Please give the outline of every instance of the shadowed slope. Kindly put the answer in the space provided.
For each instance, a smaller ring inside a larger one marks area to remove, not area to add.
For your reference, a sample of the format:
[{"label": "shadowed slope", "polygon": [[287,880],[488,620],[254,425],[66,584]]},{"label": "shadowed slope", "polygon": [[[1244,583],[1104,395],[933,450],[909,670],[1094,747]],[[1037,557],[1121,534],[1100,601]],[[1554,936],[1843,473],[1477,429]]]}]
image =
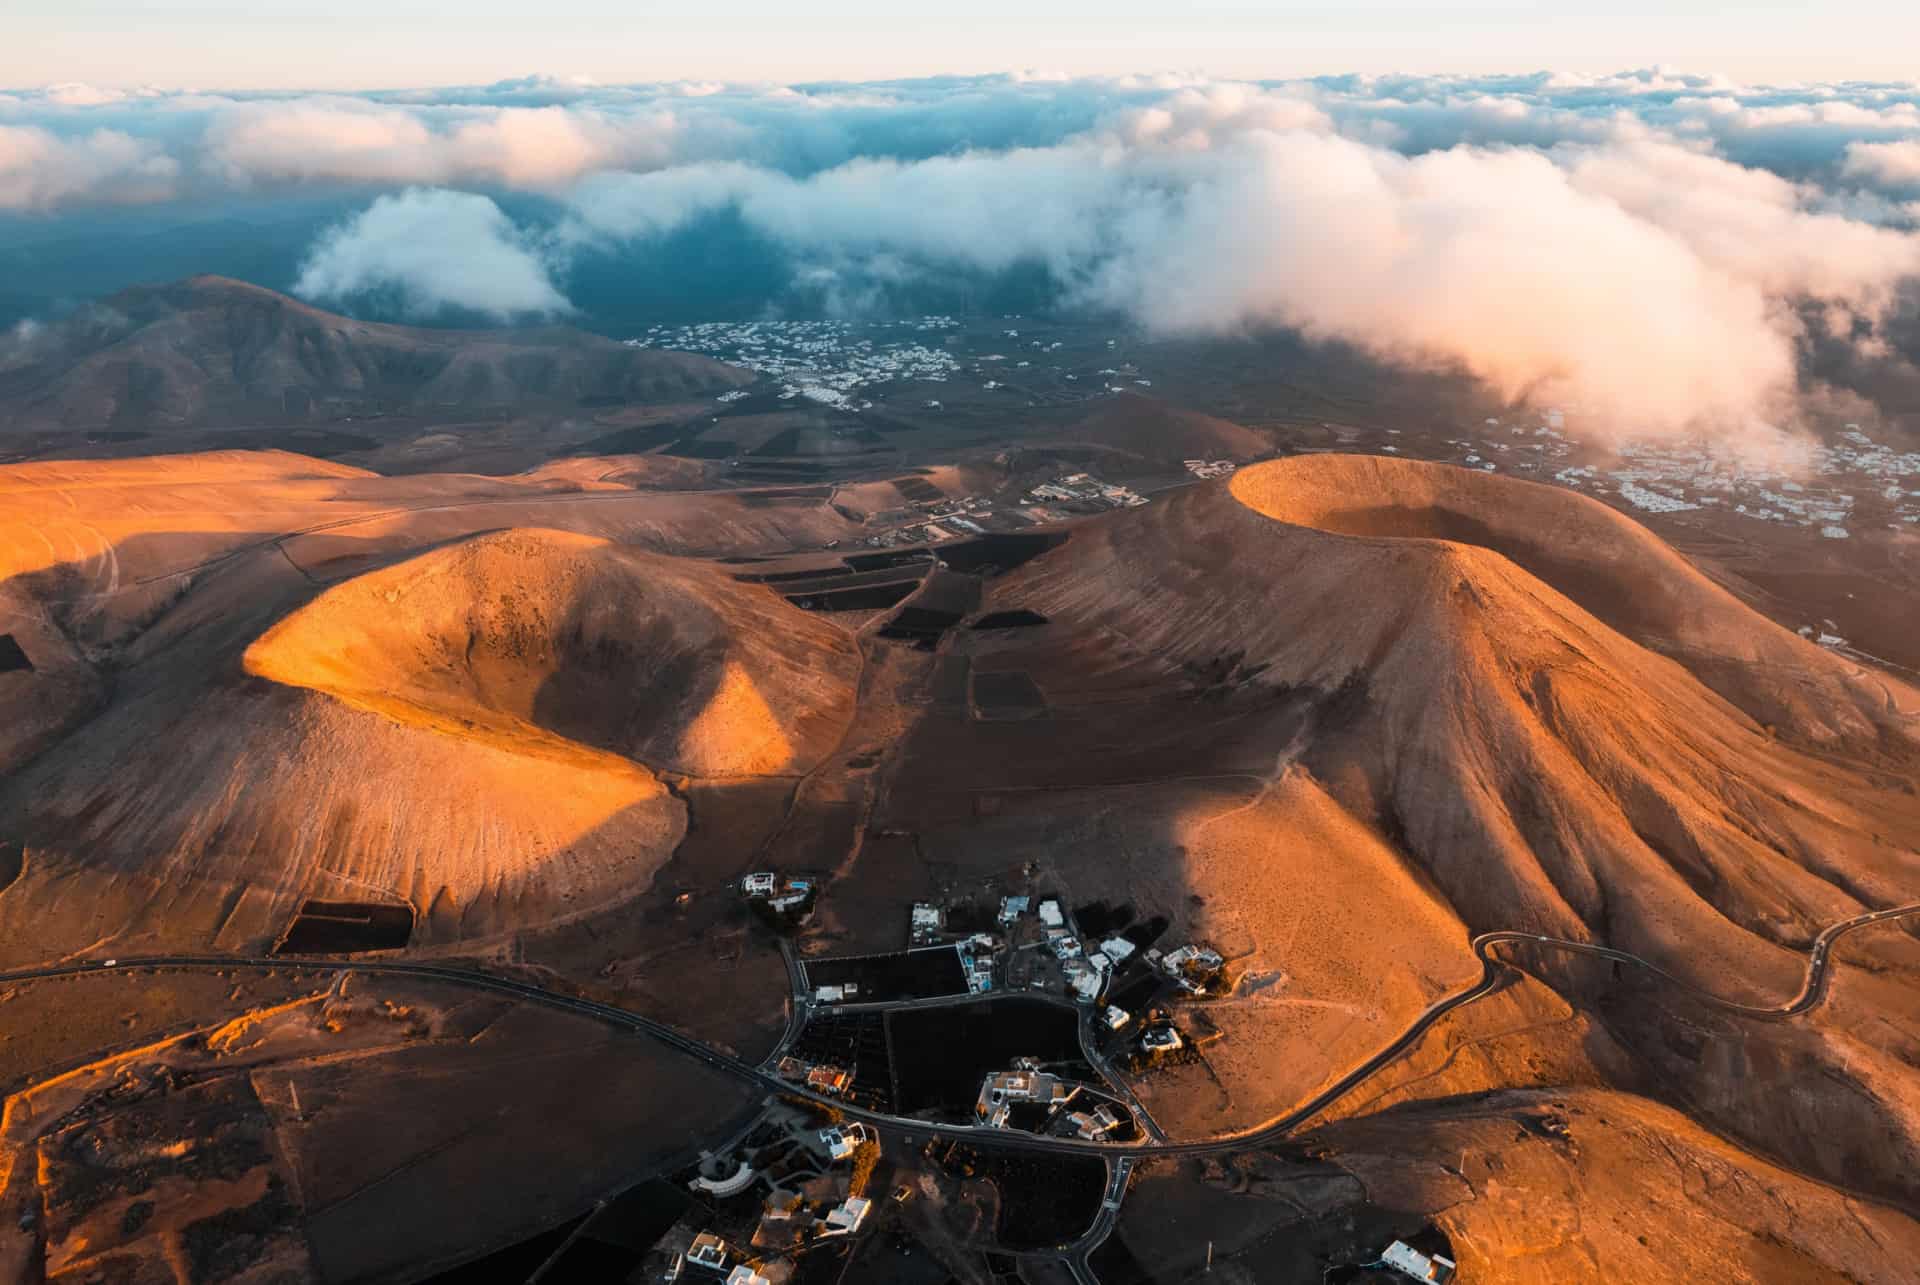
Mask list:
[{"label": "shadowed slope", "polygon": [[420,410],[540,402],[667,401],[747,383],[751,374],[701,356],[639,349],[567,327],[506,331],[462,331],[367,323],[325,312],[269,290],[220,277],[199,277],[169,285],[133,288],[78,311],[0,356],[0,429],[30,430],[175,427],[306,419],[309,407],[339,401],[360,408]]}]

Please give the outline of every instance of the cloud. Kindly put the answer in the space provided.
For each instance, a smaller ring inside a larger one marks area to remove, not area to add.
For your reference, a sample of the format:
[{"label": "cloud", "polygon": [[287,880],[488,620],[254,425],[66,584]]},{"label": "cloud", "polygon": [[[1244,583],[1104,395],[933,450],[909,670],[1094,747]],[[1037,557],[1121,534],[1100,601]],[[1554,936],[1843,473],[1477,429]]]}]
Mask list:
[{"label": "cloud", "polygon": [[433,114],[346,98],[238,104],[215,117],[204,137],[202,167],[231,187],[251,189],[260,185],[328,183],[350,184],[481,185],[537,190],[563,185],[598,170],[647,168],[672,160],[673,117],[661,112],[616,119],[557,106],[504,108]]},{"label": "cloud", "polygon": [[1051,148],[973,153],[915,161],[860,160],[803,178],[737,164],[598,178],[575,192],[573,221],[562,240],[655,236],[725,207],[850,295],[859,264],[892,281],[910,264],[929,275],[956,268],[992,274],[1026,262],[1045,266],[1075,305],[1123,313],[1154,334],[1226,333],[1274,325],[1353,345],[1398,363],[1467,370],[1506,397],[1575,403],[1638,432],[1738,426],[1774,412],[1795,390],[1802,303],[1818,304],[1832,333],[1870,339],[1920,265],[1920,237],[1819,210],[1820,190],[1666,142],[1635,136],[1545,150],[1456,146],[1413,156],[1329,131],[1324,117],[1249,94],[1181,101],[1117,118],[1109,127]]},{"label": "cloud", "polygon": [[309,299],[337,301],[368,293],[390,294],[408,316],[424,318],[454,307],[503,320],[571,313],[573,307],[554,284],[549,265],[538,247],[514,227],[493,200],[477,195],[441,190],[415,189],[378,198],[364,213],[324,234],[303,265],[294,293]]},{"label": "cloud", "polygon": [[[136,200],[359,202],[372,187],[374,202],[311,249],[300,288],[324,300],[382,291],[418,315],[453,306],[500,316],[564,312],[563,273],[582,250],[619,255],[723,212],[784,256],[773,275],[838,306],[856,307],[950,275],[1040,271],[1064,306],[1121,313],[1155,333],[1194,333],[1286,326],[1411,364],[1468,370],[1505,394],[1581,402],[1645,429],[1735,423],[1770,414],[1795,393],[1808,346],[1845,343],[1867,358],[1910,331],[1890,320],[1913,304],[1920,183],[1920,85],[1850,83],[1762,86],[1652,67],[1608,76],[1342,76],[1253,84],[1178,77],[980,76],[869,83],[612,85],[540,76],[474,87],[357,94],[102,94],[78,86],[16,92],[0,103],[0,208],[45,211]],[[491,199],[528,192],[509,208],[561,212],[516,228]]]},{"label": "cloud", "polygon": [[1880,187],[1898,190],[1920,190],[1920,137],[1901,141],[1876,143],[1854,142],[1846,149],[1845,173],[1851,177],[1862,178]]},{"label": "cloud", "polygon": [[63,138],[39,127],[0,125],[0,210],[42,211],[56,208],[81,195],[97,203],[137,203],[162,199],[174,193],[179,173],[178,163],[147,143],[116,131],[97,130],[78,138]]}]

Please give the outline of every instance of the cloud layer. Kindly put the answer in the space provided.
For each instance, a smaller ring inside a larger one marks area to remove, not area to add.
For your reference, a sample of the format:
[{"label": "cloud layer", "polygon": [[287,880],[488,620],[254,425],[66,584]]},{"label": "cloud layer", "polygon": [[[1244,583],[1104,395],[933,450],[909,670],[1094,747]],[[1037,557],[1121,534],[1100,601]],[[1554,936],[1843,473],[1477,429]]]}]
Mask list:
[{"label": "cloud layer", "polygon": [[573,308],[556,287],[537,247],[485,196],[450,191],[413,189],[378,198],[366,211],[324,235],[303,266],[295,292],[310,299],[336,301],[368,293],[389,294],[404,315],[425,319],[452,307],[504,321],[569,313]]},{"label": "cloud layer", "polygon": [[[860,286],[954,273],[1043,269],[1064,305],[1122,314],[1150,332],[1188,334],[1284,326],[1410,364],[1467,370],[1507,397],[1576,402],[1644,431],[1735,425],[1774,415],[1794,394],[1809,332],[1872,357],[1920,264],[1920,85],[1857,84],[1756,87],[1655,69],[1609,77],[1335,78],[1270,84],[1223,84],[1156,78],[1051,81],[1017,77],[783,87],[705,85],[599,86],[538,78],[479,88],[362,95],[251,96],[99,93],[78,85],[0,96],[0,209],[47,210],[97,203],[374,190],[371,203],[313,247],[297,288],[327,302],[381,291],[422,317],[448,306],[504,318],[569,310],[561,285],[571,255],[620,253],[719,217],[735,219],[789,257],[792,279]],[[518,226],[501,209],[506,193],[536,194],[548,214]]]}]

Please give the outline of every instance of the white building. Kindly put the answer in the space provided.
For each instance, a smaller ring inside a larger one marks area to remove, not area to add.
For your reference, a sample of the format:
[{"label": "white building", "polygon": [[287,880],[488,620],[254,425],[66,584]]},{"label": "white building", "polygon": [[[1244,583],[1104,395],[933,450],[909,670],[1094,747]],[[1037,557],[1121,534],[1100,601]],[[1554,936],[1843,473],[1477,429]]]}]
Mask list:
[{"label": "white building", "polygon": [[741,882],[741,887],[744,894],[751,897],[771,897],[775,891],[777,879],[773,872],[757,872],[746,875]]},{"label": "white building", "polygon": [[1402,1241],[1395,1240],[1382,1255],[1381,1262],[1407,1276],[1419,1281],[1446,1282],[1452,1279],[1456,1266],[1453,1260],[1437,1255],[1430,1257],[1419,1252]]},{"label": "white building", "polygon": [[828,1212],[824,1220],[826,1225],[822,1234],[850,1234],[861,1226],[870,1210],[870,1202],[867,1198],[851,1197]]},{"label": "white building", "polygon": [[770,1278],[758,1273],[745,1264],[736,1265],[726,1279],[726,1285],[773,1285]]},{"label": "white building", "polygon": [[1038,908],[1038,914],[1043,924],[1049,927],[1060,927],[1064,925],[1064,916],[1058,900],[1047,899],[1041,902]]},{"label": "white building", "polygon": [[1116,964],[1124,963],[1135,951],[1136,947],[1124,937],[1114,936],[1100,942],[1100,951]]},{"label": "white building", "polygon": [[829,1157],[836,1161],[850,1158],[861,1143],[868,1141],[872,1136],[864,1124],[855,1123],[848,1125],[831,1127],[820,1131],[820,1140]]},{"label": "white building", "polygon": [[686,1262],[716,1272],[724,1271],[729,1254],[728,1247],[722,1239],[709,1233],[702,1233],[696,1237],[686,1254]]}]

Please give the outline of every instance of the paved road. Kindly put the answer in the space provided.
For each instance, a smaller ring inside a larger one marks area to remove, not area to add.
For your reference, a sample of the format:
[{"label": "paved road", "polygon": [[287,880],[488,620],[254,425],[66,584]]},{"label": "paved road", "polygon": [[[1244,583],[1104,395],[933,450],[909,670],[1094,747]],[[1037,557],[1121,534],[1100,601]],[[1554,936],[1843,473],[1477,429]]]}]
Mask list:
[{"label": "paved road", "polygon": [[[1799,1016],[1824,1000],[1830,976],[1832,946],[1844,935],[1875,924],[1920,916],[1920,901],[1856,916],[1825,929],[1812,945],[1801,990],[1787,1003],[1766,1007],[1726,1000],[1694,986],[1642,958],[1613,948],[1513,931],[1488,932],[1473,938],[1472,947],[1482,964],[1481,979],[1433,1003],[1390,1042],[1310,1100],[1281,1117],[1242,1133],[1189,1143],[1160,1142],[1107,1143],[1047,1137],[970,1125],[930,1124],[855,1107],[836,1098],[815,1094],[653,1019],[619,1007],[470,968],[426,962],[203,955],[162,955],[121,958],[111,969],[272,970],[329,974],[354,972],[438,982],[499,993],[592,1018],[647,1035],[719,1071],[794,1097],[808,1098],[885,1131],[951,1136],[988,1147],[1106,1156],[1196,1155],[1234,1151],[1282,1137],[1336,1102],[1400,1056],[1447,1014],[1493,991],[1510,965],[1493,954],[1496,947],[1518,944],[1602,958],[1642,968],[1712,1007],[1749,1017],[1775,1019]],[[106,961],[84,961],[0,973],[0,985],[109,971]]]},{"label": "paved road", "polygon": [[1280,1139],[1345,1096],[1404,1053],[1447,1014],[1490,993],[1512,965],[1496,957],[1495,948],[1514,945],[1586,955],[1639,967],[1712,1007],[1752,1018],[1784,1020],[1817,1008],[1828,992],[1833,945],[1843,936],[1871,925],[1920,916],[1920,901],[1859,915],[1824,929],[1811,948],[1801,989],[1790,1001],[1772,1006],[1746,1004],[1717,997],[1637,956],[1608,947],[1512,931],[1482,933],[1470,943],[1483,968],[1480,980],[1432,1004],[1393,1040],[1306,1103],[1254,1130],[1198,1142],[1100,1143],[964,1125],[934,1125],[861,1109],[790,1083],[655,1020],[618,1007],[504,977],[458,966],[397,960],[353,961],[308,958],[163,955],[62,964],[0,973],[0,985],[110,971],[129,972],[148,969],[277,970],[338,975],[351,972],[431,981],[490,991],[586,1016],[648,1036],[722,1072],[749,1080],[770,1091],[814,1101],[886,1133],[964,1138],[970,1145],[1061,1154],[1096,1155],[1109,1160],[1110,1187],[1094,1225],[1063,1260],[1081,1285],[1095,1285],[1086,1257],[1110,1231],[1118,1213],[1116,1193],[1124,1193],[1125,1177],[1136,1158],[1233,1152]]}]

